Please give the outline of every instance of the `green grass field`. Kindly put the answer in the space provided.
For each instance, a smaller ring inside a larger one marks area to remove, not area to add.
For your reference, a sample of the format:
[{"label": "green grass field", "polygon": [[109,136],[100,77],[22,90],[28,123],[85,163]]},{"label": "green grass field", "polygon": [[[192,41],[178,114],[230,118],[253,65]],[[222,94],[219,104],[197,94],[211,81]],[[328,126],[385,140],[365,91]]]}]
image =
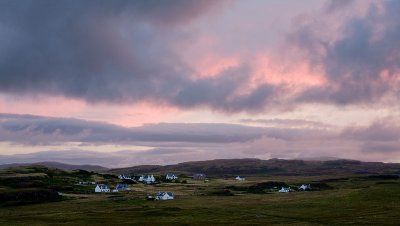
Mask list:
[{"label": "green grass field", "polygon": [[[79,194],[76,189],[72,189],[73,193],[65,195],[61,201],[22,205],[9,205],[0,207],[0,225],[149,225],[400,225],[400,180],[351,177],[326,183],[331,189],[317,191],[282,193],[267,191],[259,193],[250,193],[245,188],[261,182],[274,181],[281,181],[293,186],[303,182],[318,181],[343,176],[295,177],[291,176],[269,177],[250,177],[244,182],[238,182],[232,179],[212,179],[207,183],[188,179],[188,184],[164,183],[156,186],[139,184],[131,185],[132,191],[123,193],[94,194],[86,191]],[[173,191],[175,195],[175,200],[163,201],[148,201],[144,199],[146,194],[152,194],[158,191]],[[227,186],[234,186],[239,189],[229,191],[231,196],[217,195],[219,191],[226,191]],[[8,189],[3,186],[3,191]]]}]

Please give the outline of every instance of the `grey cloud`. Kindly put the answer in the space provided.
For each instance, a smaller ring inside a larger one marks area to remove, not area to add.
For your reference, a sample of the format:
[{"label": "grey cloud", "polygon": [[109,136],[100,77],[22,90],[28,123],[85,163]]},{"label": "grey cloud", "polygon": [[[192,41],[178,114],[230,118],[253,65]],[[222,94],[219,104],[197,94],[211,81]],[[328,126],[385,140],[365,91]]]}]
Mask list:
[{"label": "grey cloud", "polygon": [[322,128],[331,128],[335,126],[324,123],[315,121],[308,120],[294,119],[282,119],[274,118],[272,119],[244,119],[240,120],[241,122],[246,123],[257,124],[261,124],[266,126],[279,127],[290,127],[288,128],[297,127],[301,127]]},{"label": "grey cloud", "polygon": [[[126,101],[130,99],[143,98],[143,90],[158,91],[154,79],[159,76],[164,77],[174,77],[178,73],[162,63],[174,55],[164,47],[167,42],[158,38],[163,33],[157,27],[144,22],[156,20],[161,22],[186,21],[192,18],[208,4],[202,3],[177,1],[171,4],[152,1],[96,1],[88,0],[72,3],[68,1],[43,1],[9,1],[3,2],[0,24],[9,29],[2,30],[2,34],[12,30],[15,37],[9,46],[1,46],[3,54],[0,60],[0,89],[4,92],[39,92],[56,93],[72,97],[83,98],[90,101],[105,100]],[[128,15],[129,29],[123,29],[124,15]],[[182,6],[186,6],[185,10],[179,10]],[[183,13],[176,13],[177,9]]]},{"label": "grey cloud", "polygon": [[366,127],[350,127],[342,132],[342,136],[345,137],[359,140],[380,141],[400,141],[400,126],[397,126],[393,120],[385,119],[387,120],[381,120],[377,121]]},{"label": "grey cloud", "polygon": [[355,0],[329,0],[324,7],[325,7],[325,11],[329,13],[333,13],[351,5],[354,1]]},{"label": "grey cloud", "polygon": [[[41,145],[45,151],[48,145],[58,145],[58,149],[62,149],[66,142],[80,142],[74,149],[47,153],[0,156],[0,162],[7,163],[17,162],[58,161],[77,164],[99,164],[107,166],[117,164],[121,166],[139,164],[166,164],[192,160],[222,158],[241,158],[245,157],[268,158],[275,156],[292,158],[330,156],[345,158],[388,161],[398,154],[400,141],[400,128],[394,119],[385,118],[377,121],[368,126],[355,126],[342,128],[319,126],[318,123],[300,120],[298,128],[287,127],[286,122],[281,120],[272,120],[260,121],[266,124],[262,127],[255,127],[232,124],[182,123],[168,123],[152,124],[139,127],[128,128],[97,122],[90,122],[76,119],[52,118],[24,115],[0,114],[0,142],[8,142],[23,145]],[[89,146],[106,144],[119,144],[150,147],[150,150],[123,150],[114,152],[94,154],[97,152],[84,151]],[[273,126],[269,123],[278,123]]]},{"label": "grey cloud", "polygon": [[362,148],[363,152],[366,153],[383,153],[381,154],[390,153],[399,154],[400,152],[400,140],[392,142],[371,141],[367,141],[363,143]]},{"label": "grey cloud", "polygon": [[[118,0],[114,1],[96,0],[75,1],[25,0],[18,1],[4,0],[0,4],[0,92],[12,95],[27,95],[36,94],[59,95],[83,100],[94,103],[102,102],[127,103],[146,101],[173,105],[182,108],[205,107],[224,112],[254,112],[289,105],[296,105],[303,102],[332,103],[342,105],[377,102],[383,97],[390,94],[399,97],[399,82],[395,78],[400,70],[398,51],[400,32],[400,24],[393,22],[400,20],[398,12],[400,8],[398,1],[383,1],[384,14],[372,4],[366,16],[345,19],[340,37],[332,42],[324,39],[323,28],[320,23],[309,22],[287,36],[289,44],[294,43],[303,50],[312,66],[323,66],[329,83],[324,87],[309,88],[296,97],[285,98],[285,94],[290,87],[262,84],[245,94],[240,92],[244,84],[248,84],[252,70],[247,64],[227,69],[212,77],[193,80],[194,70],[177,55],[177,43],[190,43],[195,34],[187,31],[186,27],[194,20],[224,6],[225,0],[215,1],[208,0],[202,1],[189,0],[161,1]],[[328,2],[324,9],[330,11],[336,11],[346,7],[355,7],[352,1],[335,1]],[[386,78],[379,75],[386,70]]]},{"label": "grey cloud", "polygon": [[350,139],[358,141],[360,143],[362,151],[368,153],[400,153],[400,126],[396,120],[392,118],[386,118],[376,121],[368,126],[350,127],[342,131],[340,136],[344,139]]},{"label": "grey cloud", "polygon": [[[300,28],[295,32],[289,35],[289,40],[294,42],[301,49],[306,53],[312,65],[322,65],[327,76],[328,84],[324,87],[319,87],[306,90],[298,97],[297,101],[335,103],[339,105],[355,104],[376,103],[384,97],[388,95],[392,95],[399,96],[399,83],[396,79],[400,70],[400,59],[398,54],[400,41],[400,25],[394,22],[400,19],[398,12],[400,9],[400,5],[399,1],[383,1],[383,11],[382,13],[374,3],[371,4],[366,15],[346,19],[341,30],[342,33],[337,40],[331,42],[325,39],[320,30],[317,33],[315,29],[321,29],[320,24],[312,23],[307,24]],[[330,24],[328,19],[325,24]],[[387,73],[383,77],[382,73]]]},{"label": "grey cloud", "polygon": [[0,140],[19,143],[42,144],[56,142],[65,142],[70,141],[96,143],[155,142],[181,142],[204,143],[223,143],[242,142],[254,139],[258,137],[263,133],[262,129],[238,125],[222,124],[170,124],[164,123],[131,128],[127,128],[99,122],[93,122],[81,120],[64,118],[54,118],[21,116],[7,115],[0,114]]},{"label": "grey cloud", "polygon": [[54,118],[31,116],[27,115],[23,116],[8,114],[0,114],[0,141],[5,141],[35,145],[40,145],[61,142],[113,143],[138,143],[153,146],[166,143],[176,142],[186,143],[197,147],[197,144],[216,143],[224,144],[231,143],[239,143],[248,142],[265,136],[277,139],[290,141],[303,136],[308,136],[315,133],[319,129],[311,128],[290,128],[268,127],[255,127],[233,124],[211,123],[213,124],[201,123],[192,124],[190,123],[164,123],[144,125],[145,126],[128,128],[99,122],[94,122],[68,118]]},{"label": "grey cloud", "polygon": [[264,85],[259,87],[249,94],[236,96],[236,92],[248,78],[250,71],[244,66],[228,69],[216,77],[192,80],[193,70],[178,57],[173,46],[180,42],[190,42],[191,34],[180,29],[194,19],[225,4],[226,0],[212,1],[179,0],[171,1],[127,1],[123,0],[109,1],[84,0],[79,2],[42,0],[36,1],[22,1],[2,1],[0,11],[0,92],[16,95],[43,93],[81,99],[90,102],[130,103],[140,101],[150,101],[176,105],[183,108],[190,108],[204,106],[223,111],[261,110],[273,100],[278,87]]},{"label": "grey cloud", "polygon": [[242,88],[242,85],[247,83],[249,78],[250,69],[244,66],[237,68],[231,68],[224,71],[216,78],[207,78],[188,83],[179,91],[174,99],[176,105],[185,107],[204,106],[210,106],[214,109],[229,111],[233,112],[245,110],[260,110],[273,102],[277,95],[280,87],[269,85],[261,85],[248,94],[239,95],[235,94]]}]

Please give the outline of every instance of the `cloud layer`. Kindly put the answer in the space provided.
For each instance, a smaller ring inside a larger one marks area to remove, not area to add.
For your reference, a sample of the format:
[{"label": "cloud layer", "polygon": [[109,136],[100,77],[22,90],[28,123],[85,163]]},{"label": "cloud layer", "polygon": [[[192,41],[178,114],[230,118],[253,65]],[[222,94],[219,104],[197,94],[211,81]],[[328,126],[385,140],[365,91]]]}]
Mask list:
[{"label": "cloud layer", "polygon": [[[325,156],[370,160],[390,161],[398,155],[400,150],[400,126],[394,119],[388,118],[379,120],[368,126],[352,126],[341,128],[312,121],[273,119],[251,121],[264,125],[258,127],[233,124],[216,124],[198,123],[194,124],[182,123],[170,123],[152,124],[139,127],[127,128],[99,122],[93,122],[74,119],[53,118],[25,115],[0,114],[0,142],[11,142],[15,145],[39,146],[44,150],[51,150],[51,145],[65,146],[64,151],[55,151],[50,154],[39,157],[35,154],[21,155],[19,159],[49,161],[53,158],[58,160],[64,159],[69,163],[73,163],[67,158],[79,158],[94,154],[88,150],[90,146],[115,145],[126,145],[115,150],[106,151],[100,156],[110,155],[110,161],[107,165],[116,164],[116,160],[111,161],[113,157],[123,160],[123,156],[132,155],[125,161],[121,161],[121,165],[138,164],[142,161],[157,164],[175,163],[182,161],[201,159],[254,157],[261,158],[305,158]],[[149,150],[135,150],[135,146],[146,146]],[[72,142],[78,144],[72,148],[65,145]],[[4,157],[4,161],[15,159],[14,157]],[[109,161],[104,159],[99,162]],[[82,156],[78,153],[82,151]]]},{"label": "cloud layer", "polygon": [[[260,81],[259,66],[240,57],[239,63],[216,72],[210,77],[198,77],[198,72],[183,58],[191,51],[189,43],[195,42],[199,31],[195,30],[196,21],[223,12],[225,6],[235,3],[227,1],[175,1],[166,3],[157,1],[101,1],[87,0],[78,2],[41,0],[6,1],[1,2],[0,15],[0,92],[14,95],[35,94],[57,95],[84,100],[88,102],[129,103],[147,101],[185,108],[206,107],[217,110],[230,112],[249,111],[260,111],[283,105],[296,105],[306,102],[344,104],[375,103],[389,94],[398,98],[399,76],[399,59],[398,52],[400,27],[397,23],[400,4],[396,1],[386,1],[382,3],[370,3],[365,14],[344,17],[332,37],[328,35],[333,30],[321,28],[323,24],[328,25],[335,22],[345,8],[357,7],[357,4],[347,1],[333,1],[288,34],[286,46],[297,46],[311,70],[320,70],[327,83],[306,88],[298,85],[302,75],[297,76],[287,84],[288,75],[282,74],[276,84],[275,72],[269,69]],[[253,57],[262,54],[267,45],[260,42],[259,51],[252,53]],[[320,22],[316,23],[315,17],[323,17],[323,12],[328,15]],[[277,53],[267,52],[270,58],[279,55],[280,49]],[[287,69],[297,71],[296,62]],[[288,57],[285,62],[295,61],[296,57]],[[249,44],[242,40],[236,46]],[[278,58],[272,60],[271,64],[280,62]],[[233,48],[231,52],[239,52]]]},{"label": "cloud layer", "polygon": [[[200,124],[180,123],[168,124],[170,123],[153,124],[137,127],[129,128],[98,122],[93,122],[75,119],[59,118],[53,118],[25,115],[0,114],[0,141],[8,141],[33,145],[48,144],[62,142],[112,143],[147,142],[176,142],[199,143],[228,143],[243,142],[255,139],[267,132],[265,129],[232,124]],[[279,135],[279,130],[275,132]],[[285,135],[289,137],[290,133]]]}]

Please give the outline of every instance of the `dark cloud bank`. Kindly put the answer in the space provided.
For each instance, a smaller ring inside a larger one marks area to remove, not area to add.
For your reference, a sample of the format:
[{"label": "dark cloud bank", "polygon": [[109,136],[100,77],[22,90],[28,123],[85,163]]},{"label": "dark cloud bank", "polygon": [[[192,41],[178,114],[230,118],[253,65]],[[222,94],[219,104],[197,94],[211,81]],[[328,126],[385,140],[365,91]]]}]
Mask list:
[{"label": "dark cloud bank", "polygon": [[144,142],[154,143],[161,142],[209,143],[237,143],[246,142],[257,139],[263,136],[268,136],[276,138],[289,140],[308,131],[312,131],[312,129],[288,129],[260,127],[253,127],[235,124],[181,123],[169,123],[151,124],[138,127],[129,128],[98,122],[87,121],[69,118],[54,118],[26,115],[0,114],[0,141],[8,141],[18,143],[34,145],[43,145],[61,142],[111,143],[121,143]]},{"label": "dark cloud bank", "polygon": [[[78,142],[81,146],[71,150],[65,145],[65,151],[53,151],[28,154],[5,156],[0,156],[0,163],[51,161],[58,161],[77,164],[94,163],[110,166],[116,164],[123,166],[142,163],[163,164],[198,159],[254,157],[270,154],[271,157],[286,158],[327,156],[359,158],[363,159],[370,155],[383,160],[390,161],[386,156],[396,156],[400,151],[400,125],[396,124],[393,119],[387,118],[376,121],[368,126],[351,126],[338,129],[329,125],[311,121],[297,121],[296,128],[293,128],[293,120],[286,121],[281,119],[261,120],[255,122],[265,124],[261,127],[256,127],[233,124],[205,124],[165,123],[146,125],[139,127],[127,128],[104,123],[62,118],[53,118],[25,115],[0,114],[0,142],[9,142],[21,145],[40,145],[45,151],[47,145],[58,145],[62,147],[68,142]],[[88,146],[105,144],[148,146],[150,150],[139,151],[135,150],[124,150],[106,153],[100,153],[84,150]]]},{"label": "dark cloud bank", "polygon": [[228,100],[236,91],[241,83],[245,83],[249,77],[245,66],[224,71],[218,78],[207,78],[196,81],[190,79],[194,72],[176,56],[172,47],[176,43],[189,41],[191,36],[178,29],[203,14],[222,6],[225,1],[197,1],[193,0],[177,1],[126,1],[122,0],[110,1],[87,0],[81,1],[51,1],[47,0],[31,1],[23,0],[21,1],[2,1],[0,9],[0,35],[3,39],[0,43],[0,91],[13,94],[36,93],[43,93],[63,95],[68,97],[83,99],[89,102],[131,102],[147,100],[175,105],[185,108],[205,105],[213,108],[234,111],[257,107],[264,105],[268,97],[274,93],[274,87],[262,86],[250,94]]},{"label": "dark cloud bank", "polygon": [[[68,1],[34,0],[2,0],[0,4],[0,92],[14,95],[43,93],[81,99],[92,102],[128,103],[145,100],[169,104],[184,108],[203,106],[228,112],[262,110],[269,106],[276,106],[287,88],[273,85],[260,85],[249,93],[238,95],[241,86],[248,82],[250,69],[245,65],[223,71],[219,76],[197,80],[190,80],[193,71],[177,55],[173,47],[176,42],[190,42],[192,34],[182,31],[184,27],[199,18],[224,7],[226,1],[194,0],[159,1],[123,0],[108,1],[98,0]],[[398,82],[394,83],[390,81],[399,70],[399,50],[400,30],[399,19],[400,3],[396,1],[383,1],[385,13],[379,13],[372,3],[368,14],[359,18],[351,18],[345,21],[340,38],[332,43],[327,43],[313,31],[317,28],[311,23],[290,33],[288,40],[296,43],[306,52],[311,64],[322,65],[328,77],[329,82],[328,86],[307,90],[292,99],[291,103],[304,102],[328,102],[338,104],[348,104],[367,103],[377,101],[386,94],[398,92]],[[332,15],[345,7],[352,7],[347,1],[333,1],[324,10]],[[377,25],[383,26],[383,33],[375,40],[371,41]],[[379,76],[382,70],[387,70],[389,81]]]},{"label": "dark cloud bank", "polygon": [[[298,96],[297,101],[312,102],[329,102],[341,105],[377,102],[387,95],[391,95],[399,99],[399,87],[400,57],[398,53],[400,49],[400,23],[395,22],[400,20],[400,1],[383,1],[370,4],[368,10],[365,15],[347,19],[341,27],[339,38],[333,41],[326,40],[329,34],[321,35],[324,31],[319,22],[310,22],[298,28],[296,32],[289,35],[289,40],[297,45],[306,55],[311,65],[322,66],[329,82],[327,86],[308,90]],[[336,18],[343,16],[340,12],[343,8],[351,6],[354,1],[334,1],[327,5],[327,13]],[[323,20],[326,27],[337,22],[333,20]],[[382,8],[376,5],[382,3]]]}]

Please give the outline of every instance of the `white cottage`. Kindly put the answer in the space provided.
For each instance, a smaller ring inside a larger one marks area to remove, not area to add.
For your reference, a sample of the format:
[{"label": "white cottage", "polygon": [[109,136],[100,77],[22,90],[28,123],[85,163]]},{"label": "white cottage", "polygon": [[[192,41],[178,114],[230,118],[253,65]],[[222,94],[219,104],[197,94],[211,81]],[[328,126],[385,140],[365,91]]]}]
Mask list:
[{"label": "white cottage", "polygon": [[119,179],[124,180],[124,179],[127,180],[131,180],[133,179],[129,176],[127,176],[123,174],[122,174],[118,176]]},{"label": "white cottage", "polygon": [[170,200],[174,199],[174,196],[172,192],[158,192],[155,197],[155,200]]},{"label": "white cottage", "polygon": [[150,184],[155,182],[155,177],[152,175],[145,175],[143,176],[144,175],[140,176],[139,180],[140,182]]},{"label": "white cottage", "polygon": [[97,186],[95,188],[95,192],[99,193],[100,192],[110,192],[110,188],[106,185],[102,184],[97,184]]},{"label": "white cottage", "polygon": [[240,181],[244,181],[245,179],[245,178],[238,176],[234,179]]},{"label": "white cottage", "polygon": [[286,193],[290,192],[290,187],[287,188],[283,187],[277,192],[284,193]]},{"label": "white cottage", "polygon": [[166,180],[175,180],[179,178],[174,174],[167,174],[166,176]]}]

